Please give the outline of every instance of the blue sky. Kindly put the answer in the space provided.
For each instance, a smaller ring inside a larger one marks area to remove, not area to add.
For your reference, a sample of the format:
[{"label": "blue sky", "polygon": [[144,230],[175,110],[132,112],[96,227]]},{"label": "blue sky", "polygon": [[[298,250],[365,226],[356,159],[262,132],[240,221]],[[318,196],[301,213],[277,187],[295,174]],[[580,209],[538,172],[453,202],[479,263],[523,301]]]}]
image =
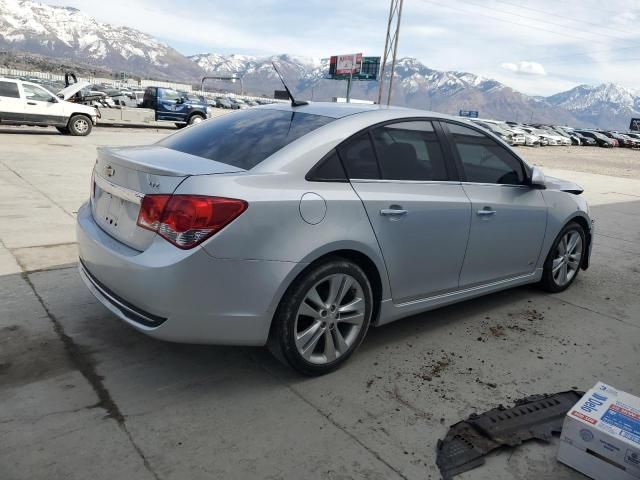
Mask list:
[{"label": "blue sky", "polygon": [[[398,55],[415,57],[431,68],[467,71],[496,79],[528,94],[548,95],[584,83],[614,82],[635,89],[640,89],[640,0],[414,0],[405,0]],[[319,58],[342,53],[363,52],[367,55],[382,54],[389,0],[243,0],[225,1],[116,0],[97,2],[93,0],[49,0],[44,3],[74,6],[101,21],[133,27],[155,36],[185,54],[210,52],[261,55],[284,53]]]}]

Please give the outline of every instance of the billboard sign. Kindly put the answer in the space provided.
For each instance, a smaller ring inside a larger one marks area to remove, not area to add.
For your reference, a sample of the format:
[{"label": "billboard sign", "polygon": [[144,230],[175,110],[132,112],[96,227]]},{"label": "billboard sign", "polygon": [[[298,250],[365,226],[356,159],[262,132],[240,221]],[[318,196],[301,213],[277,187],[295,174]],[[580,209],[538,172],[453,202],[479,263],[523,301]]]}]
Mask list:
[{"label": "billboard sign", "polygon": [[335,73],[338,75],[342,75],[357,74],[360,70],[362,62],[362,53],[355,54],[351,54],[341,55],[336,56],[336,68]]},{"label": "billboard sign", "polygon": [[459,112],[459,116],[464,117],[473,118],[477,118],[479,117],[479,113],[478,111],[460,110]]},{"label": "billboard sign", "polygon": [[[353,80],[377,80],[379,74],[381,61],[380,57],[362,57],[360,53],[360,58],[355,58],[356,71],[343,68],[338,69],[339,58],[345,56],[334,56],[330,57],[329,68],[329,78],[337,80],[346,80],[351,75]],[[342,63],[341,67],[348,66]]]},{"label": "billboard sign", "polygon": [[640,118],[632,118],[630,124],[629,130],[635,132],[640,132]]}]

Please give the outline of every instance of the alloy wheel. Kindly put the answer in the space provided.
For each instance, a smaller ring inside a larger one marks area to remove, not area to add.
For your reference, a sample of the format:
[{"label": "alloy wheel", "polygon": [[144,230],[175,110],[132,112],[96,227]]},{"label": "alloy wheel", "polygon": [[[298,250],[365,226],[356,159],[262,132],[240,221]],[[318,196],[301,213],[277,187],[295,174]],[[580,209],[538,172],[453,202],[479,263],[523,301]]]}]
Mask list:
[{"label": "alloy wheel", "polygon": [[321,365],[330,363],[348,352],[356,342],[365,320],[366,301],[362,286],[355,278],[347,274],[338,273],[329,275],[318,282],[307,292],[297,312],[294,331],[296,348],[301,356],[308,362]]},{"label": "alloy wheel", "polygon": [[576,275],[580,267],[582,258],[583,244],[581,235],[576,230],[571,230],[564,235],[557,246],[552,265],[552,276],[555,283],[561,287],[569,283]]},{"label": "alloy wheel", "polygon": [[88,121],[82,118],[77,120],[76,120],[74,124],[74,127],[77,132],[81,134],[86,133],[89,127]]}]

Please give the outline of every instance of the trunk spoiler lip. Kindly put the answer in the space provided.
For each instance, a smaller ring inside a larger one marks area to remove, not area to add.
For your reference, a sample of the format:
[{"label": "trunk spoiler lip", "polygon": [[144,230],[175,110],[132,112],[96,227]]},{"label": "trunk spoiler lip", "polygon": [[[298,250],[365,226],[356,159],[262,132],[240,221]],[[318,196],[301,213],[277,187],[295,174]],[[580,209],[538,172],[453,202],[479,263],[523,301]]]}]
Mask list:
[{"label": "trunk spoiler lip", "polygon": [[150,146],[130,147],[98,147],[97,152],[98,160],[154,175],[181,177],[204,175],[235,173],[245,173],[244,169],[216,161],[155,145]]}]

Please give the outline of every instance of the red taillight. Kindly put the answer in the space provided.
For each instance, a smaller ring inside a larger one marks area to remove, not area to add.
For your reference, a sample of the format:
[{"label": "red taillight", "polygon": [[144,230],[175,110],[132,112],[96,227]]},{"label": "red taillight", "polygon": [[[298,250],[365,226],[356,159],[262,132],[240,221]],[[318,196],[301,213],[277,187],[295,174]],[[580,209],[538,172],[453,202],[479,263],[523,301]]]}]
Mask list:
[{"label": "red taillight", "polygon": [[146,195],[143,199],[137,222],[140,227],[156,232],[171,243],[183,249],[192,248],[222,229],[246,210],[248,205],[244,200],[194,195]]}]

